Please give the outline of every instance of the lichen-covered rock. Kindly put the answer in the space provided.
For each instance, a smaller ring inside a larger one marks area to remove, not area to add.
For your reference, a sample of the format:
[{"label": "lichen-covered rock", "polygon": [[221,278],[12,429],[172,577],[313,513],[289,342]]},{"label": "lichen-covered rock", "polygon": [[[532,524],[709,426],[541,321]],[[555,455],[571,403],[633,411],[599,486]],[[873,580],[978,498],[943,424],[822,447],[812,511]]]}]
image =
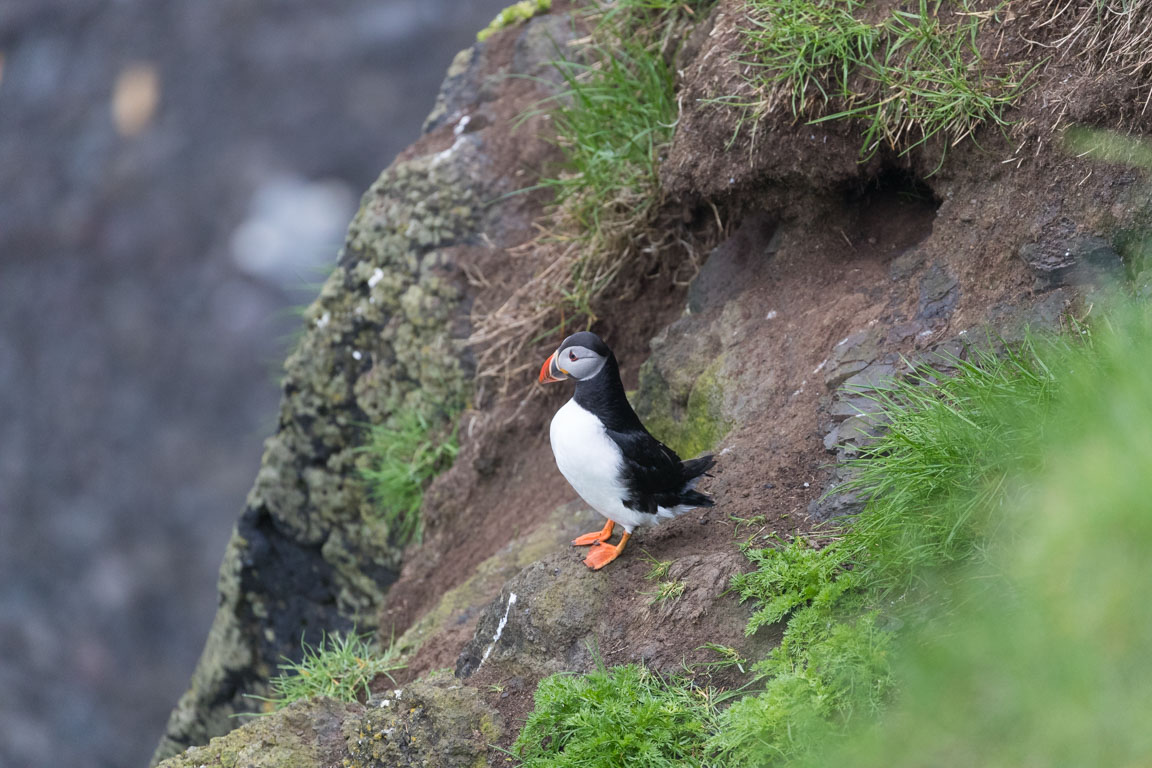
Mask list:
[{"label": "lichen-covered rock", "polygon": [[[732,423],[724,415],[724,391],[722,381],[723,357],[710,358],[716,347],[708,348],[706,338],[701,345],[689,345],[684,341],[691,336],[676,334],[677,344],[666,344],[667,335],[663,334],[653,342],[654,354],[641,366],[639,388],[634,397],[634,406],[650,432],[684,458],[694,457],[714,447],[727,432]],[[666,349],[667,355],[659,354]]]},{"label": "lichen-covered rock", "polygon": [[602,519],[582,502],[570,502],[557,508],[546,521],[525,536],[514,539],[489,558],[481,563],[463,583],[446,592],[432,609],[427,612],[395,641],[395,648],[403,660],[412,657],[426,640],[444,629],[447,625],[466,622],[486,606],[505,583],[528,565],[552,552],[564,551],[575,536],[598,525]]},{"label": "lichen-covered rock", "polygon": [[441,671],[373,701],[358,717],[350,717],[344,722],[343,733],[349,757],[342,764],[348,768],[478,768],[486,764],[489,746],[499,738],[502,729],[498,716],[483,702],[476,688],[464,686],[447,671]]},{"label": "lichen-covered rock", "polygon": [[565,552],[557,552],[528,566],[504,586],[499,597],[487,607],[477,626],[474,636],[458,658],[455,674],[465,679],[486,663],[498,664],[510,676],[538,677],[566,670],[588,668],[592,657],[588,645],[610,591],[607,581]]},{"label": "lichen-covered rock", "polygon": [[334,270],[305,314],[306,331],[286,362],[280,418],[276,433],[267,440],[261,467],[226,552],[221,571],[219,609],[190,685],[172,714],[154,761],[234,728],[232,714],[252,708],[245,694],[263,694],[282,657],[299,658],[302,638],[315,645],[322,633],[374,626],[386,591],[396,578],[402,561],[399,544],[360,477],[370,457],[362,451],[368,425],[386,423],[396,414],[415,413],[445,431],[470,398],[474,371],[466,344],[472,295],[459,262],[463,253],[519,243],[529,231],[522,204],[503,197],[516,182],[509,180],[508,158],[522,156],[526,141],[489,117],[463,120],[471,112],[516,115],[540,96],[528,90],[517,95],[524,103],[497,107],[479,91],[481,81],[509,82],[507,64],[494,64],[480,44],[457,59],[437,110],[453,120],[451,131],[439,117],[428,124],[440,127],[385,171],[363,197]]},{"label": "lichen-covered rock", "polygon": [[161,762],[162,768],[311,768],[340,765],[348,758],[341,727],[346,719],[364,710],[360,705],[343,703],[326,697],[296,702],[282,710],[256,719],[224,736],[215,738],[205,746],[193,747],[182,754]]},{"label": "lichen-covered rock", "polygon": [[464,406],[471,382],[461,334],[452,332],[463,311],[465,285],[446,248],[473,235],[485,159],[479,139],[465,135],[449,150],[395,164],[369,189],[352,224],[337,267],[305,314],[308,329],[287,361],[279,430],[267,441],[260,471],[226,553],[220,583],[221,605],[190,687],[179,703],[157,754],[159,758],[228,730],[234,723],[228,716],[247,707],[243,693],[258,693],[281,657],[298,655],[302,636],[315,643],[322,633],[372,624],[386,589],[399,571],[400,553],[359,475],[368,458],[361,450],[367,423],[380,423],[396,412],[415,411],[433,419],[448,420]]}]

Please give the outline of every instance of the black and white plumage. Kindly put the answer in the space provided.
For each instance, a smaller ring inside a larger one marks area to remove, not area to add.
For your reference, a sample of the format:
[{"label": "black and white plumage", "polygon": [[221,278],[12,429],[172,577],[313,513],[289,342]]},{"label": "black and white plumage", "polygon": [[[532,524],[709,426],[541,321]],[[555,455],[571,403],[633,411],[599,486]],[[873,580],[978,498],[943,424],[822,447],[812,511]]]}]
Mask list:
[{"label": "black and white plumage", "polygon": [[573,543],[581,545],[603,544],[610,537],[614,523],[626,529],[619,546],[596,546],[585,562],[596,569],[616,558],[635,527],[655,524],[696,507],[712,506],[712,499],[694,489],[696,482],[715,464],[712,455],[684,461],[647,431],[626,398],[615,356],[599,337],[587,331],[569,336],[541,368],[540,382],[576,379],[575,395],[555,415],[550,426],[550,441],[558,468],[581,498],[609,521],[603,531],[581,537]]}]

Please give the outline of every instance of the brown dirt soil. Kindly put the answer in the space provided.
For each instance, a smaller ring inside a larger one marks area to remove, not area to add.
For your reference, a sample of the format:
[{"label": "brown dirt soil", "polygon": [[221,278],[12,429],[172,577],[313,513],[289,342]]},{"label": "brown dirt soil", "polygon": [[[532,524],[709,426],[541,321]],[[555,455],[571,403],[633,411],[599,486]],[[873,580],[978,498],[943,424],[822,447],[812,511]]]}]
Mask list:
[{"label": "brown dirt soil", "polygon": [[[857,140],[844,125],[815,130],[781,121],[760,127],[761,143],[724,149],[733,128],[694,103],[699,96],[733,84],[728,58],[735,48],[740,2],[722,0],[709,22],[711,31],[681,83],[685,113],[663,173],[670,209],[696,210],[703,199],[717,202],[733,235],[702,268],[711,286],[702,311],[684,317],[685,291],[671,280],[675,265],[653,277],[631,276],[644,287],[595,328],[617,352],[629,390],[657,332],[672,324],[666,344],[695,333],[709,334],[725,361],[725,409],[739,418],[719,446],[715,475],[700,485],[717,503],[636,536],[623,557],[597,573],[582,570],[583,549],[561,547],[547,560],[573,580],[598,580],[607,591],[604,610],[590,631],[606,664],[642,661],[665,671],[716,660],[703,643],[727,644],[754,658],[778,639],[778,627],[744,638],[748,610],[726,591],[730,576],[747,566],[738,544],[804,534],[813,526],[807,509],[827,485],[832,457],[821,443],[831,394],[823,376],[842,339],[863,330],[877,329],[883,354],[908,354],[1042,300],[1016,253],[1022,244],[1073,233],[1108,233],[1127,225],[1141,210],[1136,173],[1063,154],[1048,143],[1020,164],[968,142],[952,151],[942,169],[925,183],[911,181],[906,164],[879,160],[863,167],[856,162]],[[555,468],[546,434],[552,413],[570,396],[570,386],[534,387],[507,397],[484,391],[461,420],[459,456],[453,468],[437,479],[425,497],[425,541],[411,549],[399,581],[392,587],[381,623],[384,635],[399,635],[492,554],[533,530],[557,507],[576,498]],[[545,255],[530,252],[514,258],[499,250],[477,247],[467,254],[478,283],[475,313],[494,306],[540,269]],[[424,644],[412,659],[407,676],[454,665],[499,591],[491,587]],[[466,680],[481,690],[510,726],[499,746],[510,744],[531,704],[537,679],[492,662]],[[495,163],[508,178],[531,179],[549,154],[545,144],[510,143]],[[482,131],[503,131],[534,92],[522,81],[499,86]],[[671,562],[670,576],[687,585],[680,599],[651,605],[650,559]],[[528,194],[513,216],[492,226],[519,228],[527,242],[544,200]],[[954,302],[940,312],[924,310],[932,270],[955,282]],[[541,360],[559,339],[546,339],[530,354]],[[724,686],[741,682],[726,672],[713,679]],[[573,666],[585,669],[591,657],[581,657]],[[503,756],[493,751],[491,764],[504,764]]]}]

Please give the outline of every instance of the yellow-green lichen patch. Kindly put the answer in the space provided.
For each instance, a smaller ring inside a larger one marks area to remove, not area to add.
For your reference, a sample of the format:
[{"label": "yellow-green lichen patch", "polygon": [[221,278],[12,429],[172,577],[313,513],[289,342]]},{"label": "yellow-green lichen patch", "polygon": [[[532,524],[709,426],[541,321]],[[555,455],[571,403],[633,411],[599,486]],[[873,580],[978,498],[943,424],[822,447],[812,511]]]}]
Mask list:
[{"label": "yellow-green lichen patch", "polygon": [[498,31],[531,18],[538,14],[548,12],[551,8],[551,0],[523,0],[507,7],[500,12],[487,27],[477,33],[477,40],[483,42]]},{"label": "yellow-green lichen patch", "polygon": [[721,377],[723,357],[712,362],[685,387],[682,382],[678,387],[669,384],[654,363],[647,363],[641,368],[639,389],[633,398],[638,413],[651,433],[683,458],[690,458],[712,449],[729,431],[731,424],[724,416],[724,390]]},{"label": "yellow-green lichen patch", "polygon": [[224,736],[213,739],[206,746],[192,747],[185,752],[160,763],[160,768],[312,768],[316,766],[338,764],[343,758],[343,750],[339,748],[340,722],[363,709],[357,705],[351,705],[324,698],[319,698],[296,703],[276,713],[256,719]]}]

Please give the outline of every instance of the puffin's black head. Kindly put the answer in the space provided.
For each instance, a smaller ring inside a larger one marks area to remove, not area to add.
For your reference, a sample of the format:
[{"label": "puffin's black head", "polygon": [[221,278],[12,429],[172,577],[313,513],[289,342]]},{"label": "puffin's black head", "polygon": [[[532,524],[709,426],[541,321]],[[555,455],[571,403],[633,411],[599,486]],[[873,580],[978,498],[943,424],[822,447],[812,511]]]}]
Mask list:
[{"label": "puffin's black head", "polygon": [[557,382],[567,378],[579,380],[587,380],[599,373],[610,356],[612,352],[596,334],[586,331],[573,334],[564,340],[557,351],[544,362],[539,377],[541,383]]}]

